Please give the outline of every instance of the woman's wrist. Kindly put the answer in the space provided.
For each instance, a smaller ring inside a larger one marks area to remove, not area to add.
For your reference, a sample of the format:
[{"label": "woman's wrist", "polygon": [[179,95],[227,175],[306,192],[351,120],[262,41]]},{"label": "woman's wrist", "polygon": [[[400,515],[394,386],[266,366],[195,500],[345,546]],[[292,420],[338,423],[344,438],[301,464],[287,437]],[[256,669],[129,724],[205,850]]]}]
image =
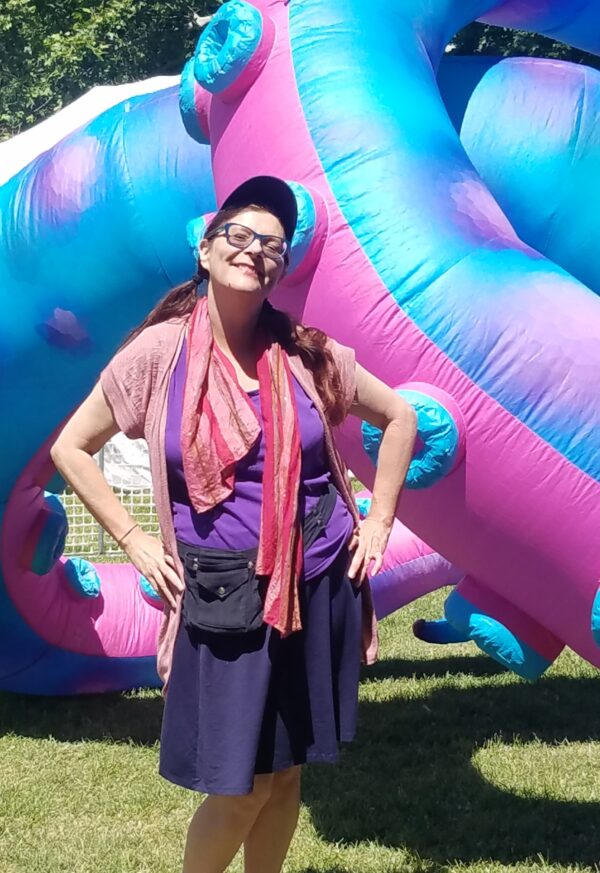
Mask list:
[{"label": "woman's wrist", "polygon": [[392,526],[395,517],[393,511],[387,511],[374,504],[375,500],[373,498],[369,511],[365,517],[364,521],[368,520],[388,527]]},{"label": "woman's wrist", "polygon": [[141,529],[139,523],[135,522],[119,537],[115,539],[120,548],[122,548],[125,541],[137,528]]},{"label": "woman's wrist", "polygon": [[376,512],[373,513],[369,512],[366,517],[370,520],[378,522],[378,523],[392,525],[394,517],[392,514],[387,514]]}]

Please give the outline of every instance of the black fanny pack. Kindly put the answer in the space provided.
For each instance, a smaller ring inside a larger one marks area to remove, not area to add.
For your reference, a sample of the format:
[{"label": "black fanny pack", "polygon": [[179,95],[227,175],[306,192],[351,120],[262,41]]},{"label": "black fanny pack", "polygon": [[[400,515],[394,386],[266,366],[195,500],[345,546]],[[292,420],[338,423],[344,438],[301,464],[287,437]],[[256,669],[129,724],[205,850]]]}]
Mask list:
[{"label": "black fanny pack", "polygon": [[[260,629],[263,622],[263,601],[268,579],[256,575],[257,549],[243,550],[228,550],[191,546],[178,541],[178,553],[184,567],[185,589],[182,607],[182,622],[187,629],[223,634],[230,633],[246,633]],[[303,545],[305,550],[312,544],[331,518],[337,497],[337,490],[330,484],[328,490],[305,518],[303,528]]]}]

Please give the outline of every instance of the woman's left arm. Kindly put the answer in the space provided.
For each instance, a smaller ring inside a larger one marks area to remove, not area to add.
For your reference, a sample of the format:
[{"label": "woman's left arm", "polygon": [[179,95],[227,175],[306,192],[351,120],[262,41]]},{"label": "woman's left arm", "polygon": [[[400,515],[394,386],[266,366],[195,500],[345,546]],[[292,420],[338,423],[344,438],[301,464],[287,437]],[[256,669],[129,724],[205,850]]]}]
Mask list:
[{"label": "woman's left arm", "polygon": [[349,412],[383,431],[379,453],[370,511],[355,532],[350,544],[350,550],[354,551],[348,574],[351,579],[357,578],[361,582],[365,579],[368,571],[370,575],[376,575],[381,568],[383,556],[391,530],[399,497],[412,456],[416,434],[416,415],[412,407],[391,388],[357,364],[356,369],[356,395]]}]

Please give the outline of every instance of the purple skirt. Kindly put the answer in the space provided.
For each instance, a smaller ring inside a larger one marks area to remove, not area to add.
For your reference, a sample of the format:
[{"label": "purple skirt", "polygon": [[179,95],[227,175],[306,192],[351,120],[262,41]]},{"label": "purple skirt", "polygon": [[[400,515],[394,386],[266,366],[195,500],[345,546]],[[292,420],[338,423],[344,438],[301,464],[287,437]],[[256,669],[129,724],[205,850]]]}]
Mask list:
[{"label": "purple skirt", "polygon": [[270,773],[308,762],[336,762],[339,742],[352,740],[355,734],[360,660],[361,596],[346,576],[348,552],[345,547],[327,570],[300,586],[302,630],[282,639],[278,632],[266,625],[251,634],[221,635],[178,629],[162,725],[159,773],[180,786],[210,794],[235,795],[252,792],[254,774]]}]

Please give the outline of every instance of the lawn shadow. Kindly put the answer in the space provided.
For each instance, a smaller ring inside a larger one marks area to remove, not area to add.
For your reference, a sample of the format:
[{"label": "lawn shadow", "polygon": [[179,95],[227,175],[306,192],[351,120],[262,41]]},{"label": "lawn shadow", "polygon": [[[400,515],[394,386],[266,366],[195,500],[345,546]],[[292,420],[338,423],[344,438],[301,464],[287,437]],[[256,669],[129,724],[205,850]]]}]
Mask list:
[{"label": "lawn shadow", "polygon": [[[431,862],[440,873],[451,863],[469,863],[483,858],[507,864],[541,856],[550,864],[585,864],[600,870],[600,803],[571,802],[515,795],[486,781],[472,764],[472,754],[493,737],[507,744],[538,739],[549,744],[600,739],[600,681],[592,678],[549,677],[533,685],[516,683],[473,688],[443,688],[421,698],[361,703],[358,740],[344,749],[340,767],[321,766],[305,767],[303,795],[318,833],[331,842],[349,844],[371,840],[393,848],[406,847]],[[159,738],[163,704],[160,694],[139,696],[120,694],[54,698],[0,694],[0,732],[36,738],[52,737],[60,741],[105,740],[153,746]],[[502,668],[485,669],[485,659],[460,657],[429,662],[396,660],[382,663],[377,676],[441,676],[460,673],[493,674]]]},{"label": "lawn shadow", "polygon": [[11,733],[25,737],[42,738],[50,737],[65,742],[86,740],[99,741],[106,740],[152,746],[159,740],[163,706],[163,701],[160,695],[138,697],[125,694],[108,694],[71,697],[41,697],[3,693],[0,696],[0,735]]},{"label": "lawn shadow", "polygon": [[566,740],[583,742],[600,739],[600,680],[560,678],[549,678],[538,683],[463,689],[441,689],[424,698],[360,704],[358,740],[344,749],[340,767],[322,765],[305,768],[303,795],[316,829],[328,842],[348,844],[371,841],[393,848],[406,848],[431,861],[441,873],[451,863],[469,863],[484,859],[506,864],[538,857],[555,864],[596,866],[600,858],[600,802],[571,802],[513,794],[486,781],[472,764],[472,755],[494,737],[507,744],[538,739],[553,746]]},{"label": "lawn shadow", "polygon": [[506,668],[486,655],[462,656],[458,655],[453,657],[428,659],[403,659],[399,658],[383,659],[370,666],[363,668],[361,680],[366,681],[375,679],[424,678],[444,677],[450,675],[467,674],[473,676],[491,676],[507,672]]},{"label": "lawn shadow", "polygon": [[[94,695],[45,697],[7,693],[0,693],[0,736],[9,733],[37,738],[52,737],[60,741],[106,740],[153,745],[159,740],[163,705],[161,694],[140,697],[120,693]],[[449,674],[468,673],[479,676],[502,672],[503,668],[484,656],[447,658],[430,661],[394,659],[380,662],[365,671],[363,680],[389,678],[439,676]]]}]

